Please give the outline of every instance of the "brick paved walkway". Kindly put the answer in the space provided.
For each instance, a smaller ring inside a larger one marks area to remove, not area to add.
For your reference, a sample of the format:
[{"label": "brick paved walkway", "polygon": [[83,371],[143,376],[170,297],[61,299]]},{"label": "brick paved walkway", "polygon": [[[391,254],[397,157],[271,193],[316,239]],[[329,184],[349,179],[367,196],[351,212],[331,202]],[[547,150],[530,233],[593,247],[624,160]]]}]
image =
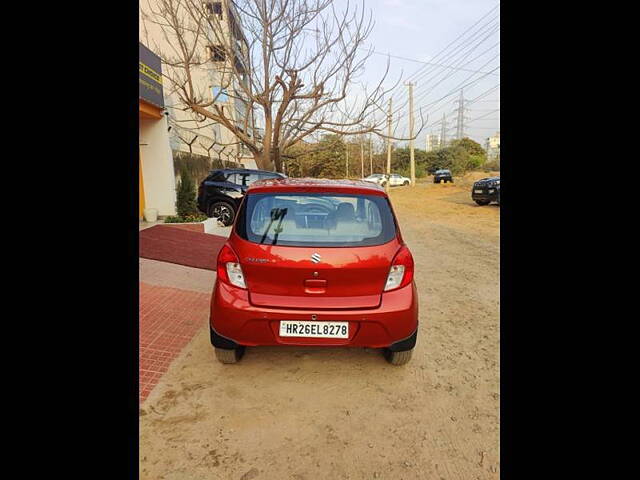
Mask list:
[{"label": "brick paved walkway", "polygon": [[227,237],[162,225],[156,225],[139,232],[139,257],[215,271],[218,252],[227,241]]},{"label": "brick paved walkway", "polygon": [[170,364],[198,331],[208,325],[210,297],[210,293],[206,293],[153,285],[140,282],[139,346],[140,344],[139,364],[140,402],[144,401],[161,377],[167,370]]}]

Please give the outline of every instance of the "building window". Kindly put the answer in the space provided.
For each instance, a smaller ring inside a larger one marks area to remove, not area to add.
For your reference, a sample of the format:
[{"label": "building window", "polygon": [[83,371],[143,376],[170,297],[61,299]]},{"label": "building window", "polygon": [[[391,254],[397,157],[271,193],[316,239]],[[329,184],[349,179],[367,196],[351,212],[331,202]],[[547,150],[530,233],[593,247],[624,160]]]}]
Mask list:
[{"label": "building window", "polygon": [[219,45],[217,45],[209,47],[211,52],[211,59],[215,62],[221,62],[225,61],[226,57],[224,47],[223,47]]},{"label": "building window", "polygon": [[210,2],[206,4],[206,9],[208,14],[211,15],[217,15],[220,20],[222,20],[222,6],[221,2]]},{"label": "building window", "polygon": [[214,86],[212,89],[213,98],[216,99],[216,103],[226,103],[228,100],[228,94],[226,89],[220,87]]}]

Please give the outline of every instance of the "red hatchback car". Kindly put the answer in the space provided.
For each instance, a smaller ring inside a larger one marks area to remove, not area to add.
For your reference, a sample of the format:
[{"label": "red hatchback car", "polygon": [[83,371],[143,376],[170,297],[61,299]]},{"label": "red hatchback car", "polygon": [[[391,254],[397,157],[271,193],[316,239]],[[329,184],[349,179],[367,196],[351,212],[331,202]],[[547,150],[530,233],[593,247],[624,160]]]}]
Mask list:
[{"label": "red hatchback car", "polygon": [[259,180],[250,186],[242,202],[230,236],[217,257],[217,276],[212,295],[210,320],[211,338],[218,360],[224,363],[236,363],[242,356],[246,346],[279,345],[331,346],[349,346],[383,348],[390,364],[399,365],[408,363],[416,342],[418,322],[418,299],[414,279],[414,263],[410,251],[404,243],[388,197],[382,188],[367,182],[308,179]]}]

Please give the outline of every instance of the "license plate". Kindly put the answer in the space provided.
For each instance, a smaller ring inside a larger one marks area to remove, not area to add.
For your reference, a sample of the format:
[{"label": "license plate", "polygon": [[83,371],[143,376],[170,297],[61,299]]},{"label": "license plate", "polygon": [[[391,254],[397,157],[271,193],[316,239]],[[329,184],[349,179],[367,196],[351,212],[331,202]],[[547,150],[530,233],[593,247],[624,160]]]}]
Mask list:
[{"label": "license plate", "polygon": [[281,321],[279,333],[281,337],[296,337],[319,338],[348,338],[348,322],[324,322],[302,321]]},{"label": "license plate", "polygon": [[476,189],[474,192],[474,193],[478,193],[480,194],[484,192],[481,190]]}]

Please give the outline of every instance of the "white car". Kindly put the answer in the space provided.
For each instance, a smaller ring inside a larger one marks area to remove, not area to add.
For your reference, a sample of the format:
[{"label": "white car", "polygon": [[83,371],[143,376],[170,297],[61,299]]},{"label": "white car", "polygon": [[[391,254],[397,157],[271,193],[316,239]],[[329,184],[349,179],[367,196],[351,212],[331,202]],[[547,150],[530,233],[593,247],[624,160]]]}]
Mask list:
[{"label": "white car", "polygon": [[373,174],[361,179],[364,181],[381,185],[385,177],[383,174]]},{"label": "white car", "polygon": [[389,182],[390,186],[409,185],[410,183],[410,179],[397,174],[391,174],[389,177],[385,174],[373,174],[361,180],[365,181],[375,183],[381,186],[385,186],[387,182],[387,177],[389,178]]}]

